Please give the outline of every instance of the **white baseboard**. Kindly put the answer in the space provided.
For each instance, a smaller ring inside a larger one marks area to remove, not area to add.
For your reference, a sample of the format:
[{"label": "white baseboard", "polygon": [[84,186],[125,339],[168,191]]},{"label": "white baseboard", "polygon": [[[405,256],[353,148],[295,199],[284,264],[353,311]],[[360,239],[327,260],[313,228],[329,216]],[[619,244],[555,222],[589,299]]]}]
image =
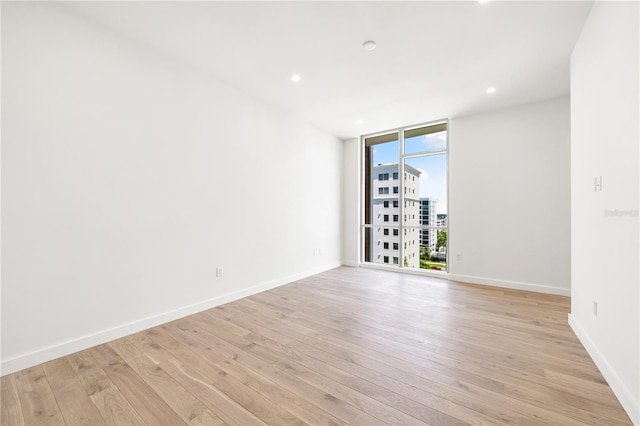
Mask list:
[{"label": "white baseboard", "polygon": [[538,284],[517,282],[463,275],[440,272],[431,272],[427,270],[414,268],[408,268],[400,269],[394,266],[372,263],[360,263],[352,261],[343,260],[342,265],[347,266],[360,267],[412,274],[468,283],[485,285],[511,289],[566,296],[570,296],[572,291],[568,288],[558,287]]},{"label": "white baseboard", "polygon": [[598,368],[634,424],[636,426],[640,425],[640,402],[636,400],[631,392],[620,378],[577,320],[573,314],[568,314],[568,322],[572,329]]},{"label": "white baseboard", "polygon": [[342,262],[338,261],[266,282],[244,289],[222,295],[190,305],[181,307],[173,310],[84,336],[53,346],[40,349],[36,351],[5,360],[0,363],[0,375],[5,375],[98,345],[153,327],[227,303],[246,297],[341,266]]},{"label": "white baseboard", "polygon": [[550,294],[566,296],[570,296],[571,292],[570,288],[566,288],[539,284],[527,283],[486,278],[454,274],[450,274],[444,278],[453,281],[457,281],[469,283],[486,285],[504,288],[529,291]]}]

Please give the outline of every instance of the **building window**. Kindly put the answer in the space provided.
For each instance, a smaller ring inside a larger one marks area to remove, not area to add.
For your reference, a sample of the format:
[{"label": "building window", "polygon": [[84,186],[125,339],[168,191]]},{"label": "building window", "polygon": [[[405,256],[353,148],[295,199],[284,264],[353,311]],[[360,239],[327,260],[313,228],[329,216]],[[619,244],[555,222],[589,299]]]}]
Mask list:
[{"label": "building window", "polygon": [[389,258],[388,256],[384,256],[383,258],[383,262],[385,263],[389,263]]},{"label": "building window", "polygon": [[394,229],[393,231],[393,235],[396,236],[400,235],[399,234],[399,230],[398,229]]},{"label": "building window", "polygon": [[394,222],[398,222],[399,218],[399,215],[393,215],[393,220]]},{"label": "building window", "polygon": [[389,220],[389,215],[384,215],[383,218],[384,222],[388,222]]},{"label": "building window", "polygon": [[384,228],[383,231],[383,235],[389,235],[389,230],[388,228]]},{"label": "building window", "polygon": [[389,244],[388,242],[384,242],[383,244],[383,248],[388,250],[389,248]]},{"label": "building window", "polygon": [[378,180],[389,180],[389,174],[387,173],[380,173],[382,174],[378,174]]},{"label": "building window", "polygon": [[398,172],[393,172],[393,179],[396,180],[398,179]]},{"label": "building window", "polygon": [[394,250],[398,250],[399,248],[399,244],[397,243],[393,243],[393,248]]},{"label": "building window", "polygon": [[400,205],[399,204],[398,200],[394,200],[393,203],[393,207],[396,208]]},{"label": "building window", "polygon": [[[398,188],[400,187],[394,186],[393,189],[393,193],[396,194],[398,193]],[[388,188],[387,189],[388,191]]]},{"label": "building window", "polygon": [[399,262],[399,258],[397,257],[393,257],[393,264],[398,264]]},{"label": "building window", "polygon": [[389,188],[387,187],[379,187],[378,189],[378,193],[381,194],[389,194]]},{"label": "building window", "polygon": [[384,208],[388,208],[389,206],[389,201],[385,201],[384,200],[383,205]]}]

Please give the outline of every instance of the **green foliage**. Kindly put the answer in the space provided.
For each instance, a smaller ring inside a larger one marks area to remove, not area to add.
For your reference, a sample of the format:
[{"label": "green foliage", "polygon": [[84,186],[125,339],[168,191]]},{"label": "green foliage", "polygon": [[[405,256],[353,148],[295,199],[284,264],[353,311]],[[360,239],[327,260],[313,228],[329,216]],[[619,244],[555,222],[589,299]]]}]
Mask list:
[{"label": "green foliage", "polygon": [[437,270],[446,270],[446,263],[442,262],[433,262],[420,260],[420,268],[424,269]]},{"label": "green foliage", "polygon": [[421,261],[427,261],[431,260],[431,250],[428,248],[430,247],[422,246],[420,248],[420,257]]},{"label": "green foliage", "polygon": [[447,231],[439,231],[437,232],[437,236],[436,251],[437,251],[442,247],[447,247]]}]

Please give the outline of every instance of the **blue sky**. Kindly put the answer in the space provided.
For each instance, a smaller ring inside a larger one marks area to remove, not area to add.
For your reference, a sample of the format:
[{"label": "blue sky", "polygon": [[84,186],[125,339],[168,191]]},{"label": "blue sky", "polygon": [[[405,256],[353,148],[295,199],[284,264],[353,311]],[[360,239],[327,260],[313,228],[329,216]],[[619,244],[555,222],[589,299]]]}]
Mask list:
[{"label": "blue sky", "polygon": [[[431,197],[438,200],[437,211],[440,214],[447,213],[447,173],[446,164],[447,158],[446,154],[437,154],[439,155],[424,156],[406,159],[404,165],[409,165],[421,171],[420,180],[420,197]],[[434,151],[441,150],[446,148],[446,131],[432,134],[410,138],[405,141],[405,154],[426,151]],[[391,142],[380,144],[374,146],[373,165],[398,162],[398,141]]]}]

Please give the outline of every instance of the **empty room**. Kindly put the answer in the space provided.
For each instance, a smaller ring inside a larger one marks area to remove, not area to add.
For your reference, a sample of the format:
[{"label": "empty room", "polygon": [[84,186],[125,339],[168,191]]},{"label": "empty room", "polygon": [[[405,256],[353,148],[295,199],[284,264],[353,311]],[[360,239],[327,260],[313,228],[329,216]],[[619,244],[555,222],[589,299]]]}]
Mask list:
[{"label": "empty room", "polygon": [[640,425],[640,65],[640,9],[638,1],[78,1],[0,1],[1,29],[1,144],[0,425],[12,425]]}]

